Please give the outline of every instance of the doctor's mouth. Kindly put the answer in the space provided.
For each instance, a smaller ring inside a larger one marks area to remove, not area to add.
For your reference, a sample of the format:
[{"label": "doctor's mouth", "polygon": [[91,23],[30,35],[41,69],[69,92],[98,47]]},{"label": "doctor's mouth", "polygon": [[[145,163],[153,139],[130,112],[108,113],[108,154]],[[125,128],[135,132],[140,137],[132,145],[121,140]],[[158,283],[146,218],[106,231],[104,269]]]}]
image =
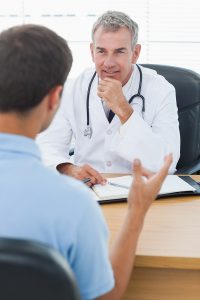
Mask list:
[{"label": "doctor's mouth", "polygon": [[101,73],[101,79],[103,79],[107,77],[112,77],[113,78],[117,76],[115,75],[117,75],[121,72],[119,71],[110,71],[102,70]]}]

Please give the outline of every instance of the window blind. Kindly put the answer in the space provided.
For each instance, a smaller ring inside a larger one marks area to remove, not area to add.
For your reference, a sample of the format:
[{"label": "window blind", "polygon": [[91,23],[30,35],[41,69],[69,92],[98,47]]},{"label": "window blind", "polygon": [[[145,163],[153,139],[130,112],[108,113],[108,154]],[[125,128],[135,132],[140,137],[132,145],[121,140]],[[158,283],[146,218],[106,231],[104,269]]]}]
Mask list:
[{"label": "window blind", "polygon": [[139,25],[139,41],[142,45],[142,50],[138,63],[152,63],[172,65],[188,68],[200,73],[200,19],[199,15],[200,7],[200,1],[196,0],[175,0],[171,1],[165,0],[127,0],[121,1],[111,0],[107,1],[77,0],[70,1],[64,0],[51,1],[45,0],[36,3],[31,0],[8,0],[5,2],[0,0],[0,30],[17,24],[30,23],[35,23],[44,25],[54,30],[68,41],[73,53],[74,61],[72,69],[70,73],[70,77],[74,77],[81,73],[84,69],[93,65],[90,55],[89,45],[91,40],[91,28],[98,16],[107,10],[117,10],[122,11],[130,15]]}]

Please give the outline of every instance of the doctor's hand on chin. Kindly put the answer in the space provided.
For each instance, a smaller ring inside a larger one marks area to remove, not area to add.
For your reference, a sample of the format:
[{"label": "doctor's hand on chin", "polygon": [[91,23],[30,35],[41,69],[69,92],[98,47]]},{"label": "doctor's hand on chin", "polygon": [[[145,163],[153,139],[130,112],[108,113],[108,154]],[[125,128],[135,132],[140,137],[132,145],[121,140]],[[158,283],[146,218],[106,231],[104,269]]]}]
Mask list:
[{"label": "doctor's hand on chin", "polygon": [[105,184],[106,182],[106,178],[105,178],[97,171],[87,164],[85,164],[81,166],[77,166],[70,163],[64,163],[57,166],[57,169],[60,173],[68,175],[73,177],[84,182],[84,180],[86,181],[86,185],[91,186],[98,183],[101,184]]},{"label": "doctor's hand on chin", "polygon": [[124,95],[122,89],[122,84],[119,80],[113,79],[115,78],[106,77],[100,81],[97,90],[97,94],[102,100],[106,102],[107,107],[113,111],[119,118],[122,124],[124,124],[129,118],[132,114],[133,113],[133,109],[131,105],[129,104]]}]

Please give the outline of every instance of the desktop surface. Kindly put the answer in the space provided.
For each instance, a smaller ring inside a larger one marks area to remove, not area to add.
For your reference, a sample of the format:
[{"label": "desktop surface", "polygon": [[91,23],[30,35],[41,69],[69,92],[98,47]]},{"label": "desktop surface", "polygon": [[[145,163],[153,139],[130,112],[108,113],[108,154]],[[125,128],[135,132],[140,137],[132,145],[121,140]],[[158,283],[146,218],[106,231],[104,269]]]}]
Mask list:
[{"label": "desktop surface", "polygon": [[[136,254],[135,266],[127,292],[123,299],[126,300],[130,299],[143,300],[160,299],[164,300],[171,299],[179,299],[183,300],[190,299],[199,299],[200,291],[200,200],[200,196],[186,196],[188,197],[169,198],[157,200],[152,204],[146,216],[143,228],[140,236]],[[112,243],[119,230],[127,209],[127,203],[115,203],[111,204],[100,205],[102,209],[110,230],[111,236],[110,243]],[[191,176],[196,180],[200,182],[200,175]]]}]

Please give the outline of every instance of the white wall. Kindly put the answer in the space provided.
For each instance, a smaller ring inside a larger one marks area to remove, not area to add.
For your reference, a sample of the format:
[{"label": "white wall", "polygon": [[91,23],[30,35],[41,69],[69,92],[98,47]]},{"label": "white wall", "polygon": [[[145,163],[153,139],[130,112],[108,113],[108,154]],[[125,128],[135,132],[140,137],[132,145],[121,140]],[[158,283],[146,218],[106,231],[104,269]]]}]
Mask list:
[{"label": "white wall", "polygon": [[175,0],[171,1],[167,0],[126,0],[122,1],[112,0],[107,1],[77,0],[70,1],[64,0],[44,0],[40,1],[24,0],[8,0],[4,1],[0,0],[0,30],[16,24],[29,23],[34,23],[46,25],[67,39],[73,52],[74,62],[70,76],[73,77],[79,74],[84,68],[92,66],[92,62],[90,57],[89,44],[91,39],[90,34],[92,25],[100,14],[109,9],[116,10],[120,10],[130,15],[133,19],[137,21],[140,27],[139,40],[142,45],[142,50],[139,62],[144,63],[153,63],[174,65],[183,67],[190,68],[200,73],[200,1],[196,0]]}]

